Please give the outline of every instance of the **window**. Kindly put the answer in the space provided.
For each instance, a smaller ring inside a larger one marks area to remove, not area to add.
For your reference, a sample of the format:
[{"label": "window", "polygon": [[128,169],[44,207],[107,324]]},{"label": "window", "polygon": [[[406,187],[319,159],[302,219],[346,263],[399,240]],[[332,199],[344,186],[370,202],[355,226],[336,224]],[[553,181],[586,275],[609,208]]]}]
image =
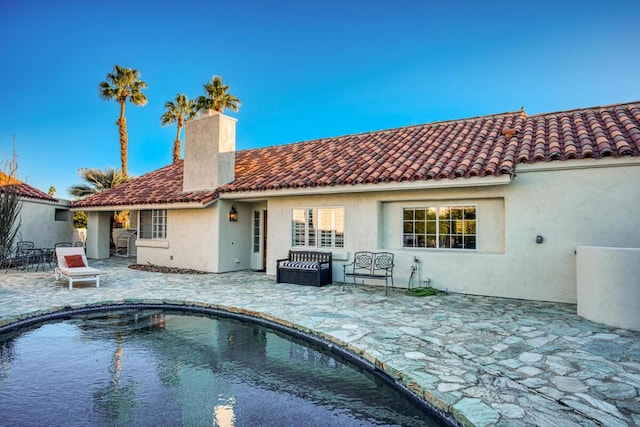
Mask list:
[{"label": "window", "polygon": [[304,209],[293,209],[292,222],[292,247],[325,248],[344,248],[344,208],[328,208],[310,209],[306,208]]},{"label": "window", "polygon": [[69,210],[56,208],[55,211],[55,221],[68,221],[69,219]]},{"label": "window", "polygon": [[153,210],[146,210],[140,211],[139,232],[140,239],[165,239],[167,234],[167,209],[155,209]]},{"label": "window", "polygon": [[257,254],[260,250],[260,211],[253,211],[253,252]]},{"label": "window", "polygon": [[403,208],[403,248],[427,248],[476,250],[476,206],[436,206],[434,207]]}]

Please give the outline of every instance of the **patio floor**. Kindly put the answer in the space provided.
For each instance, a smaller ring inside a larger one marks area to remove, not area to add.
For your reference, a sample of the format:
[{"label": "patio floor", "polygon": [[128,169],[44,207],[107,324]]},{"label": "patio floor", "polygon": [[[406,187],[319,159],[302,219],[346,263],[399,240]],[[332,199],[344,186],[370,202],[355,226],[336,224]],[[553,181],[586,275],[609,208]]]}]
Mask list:
[{"label": "patio floor", "polygon": [[343,346],[372,362],[435,406],[451,414],[463,425],[554,426],[627,426],[640,425],[640,333],[608,327],[579,318],[573,305],[452,294],[420,298],[407,296],[398,290],[385,297],[383,287],[342,287],[341,283],[320,288],[275,283],[274,277],[248,271],[215,275],[163,274],[127,269],[130,259],[112,258],[103,261],[92,260],[91,265],[104,271],[99,289],[92,284],[77,284],[69,291],[66,281],[56,282],[51,268],[44,272],[0,272],[0,327],[20,319],[68,308],[79,308],[93,305],[143,302],[200,305],[254,315],[312,333]]}]

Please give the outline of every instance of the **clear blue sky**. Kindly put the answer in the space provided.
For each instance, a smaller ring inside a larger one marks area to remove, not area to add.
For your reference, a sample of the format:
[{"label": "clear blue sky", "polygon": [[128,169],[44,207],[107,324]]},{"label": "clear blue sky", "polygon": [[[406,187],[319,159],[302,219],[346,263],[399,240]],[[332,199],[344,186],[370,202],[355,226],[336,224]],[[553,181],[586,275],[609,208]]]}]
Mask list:
[{"label": "clear blue sky", "polygon": [[204,93],[202,87],[213,75],[220,75],[242,103],[239,113],[227,113],[237,119],[237,150],[437,121],[525,109],[530,114],[640,100],[640,1],[429,1],[425,0],[221,1],[68,1],[0,0],[0,156],[10,157],[15,133],[20,179],[44,191],[55,185],[57,197],[68,198],[67,187],[81,182],[76,173],[80,167],[120,167],[116,101],[101,101],[96,88],[115,64],[137,69],[148,86],[146,107],[127,106],[129,141],[129,174],[140,175],[170,163],[175,127],[160,127],[164,104],[180,92],[194,98]]}]

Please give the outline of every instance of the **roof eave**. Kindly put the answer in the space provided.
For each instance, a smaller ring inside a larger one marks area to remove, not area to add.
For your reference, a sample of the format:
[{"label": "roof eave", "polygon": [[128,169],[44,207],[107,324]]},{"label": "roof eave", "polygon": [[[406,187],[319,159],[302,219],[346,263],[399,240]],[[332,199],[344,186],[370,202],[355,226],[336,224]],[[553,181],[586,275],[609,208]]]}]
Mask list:
[{"label": "roof eave", "polygon": [[325,194],[340,194],[389,191],[424,190],[446,188],[485,187],[486,186],[505,185],[510,184],[513,179],[511,174],[504,174],[499,176],[493,176],[447,179],[419,181],[412,181],[381,183],[375,183],[351,185],[331,186],[325,186],[257,191],[228,192],[220,193],[219,198],[227,200],[231,199],[233,200],[272,197],[295,196],[299,196]]},{"label": "roof eave", "polygon": [[106,205],[102,206],[76,207],[71,207],[70,211],[100,212],[113,211],[132,210],[136,211],[138,210],[161,209],[200,209],[208,207],[217,201],[217,199],[213,199],[205,202],[188,202],[166,203],[133,204],[123,205]]}]

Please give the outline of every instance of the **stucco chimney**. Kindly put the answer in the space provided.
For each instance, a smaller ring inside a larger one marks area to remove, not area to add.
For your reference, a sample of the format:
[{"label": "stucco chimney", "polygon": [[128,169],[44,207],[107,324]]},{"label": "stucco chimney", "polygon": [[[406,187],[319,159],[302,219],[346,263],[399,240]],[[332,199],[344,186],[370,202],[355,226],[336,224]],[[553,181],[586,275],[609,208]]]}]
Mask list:
[{"label": "stucco chimney", "polygon": [[185,127],[185,147],[183,185],[183,191],[212,190],[235,179],[235,133],[236,119],[229,117],[217,112],[209,112],[196,119],[186,122]]}]

